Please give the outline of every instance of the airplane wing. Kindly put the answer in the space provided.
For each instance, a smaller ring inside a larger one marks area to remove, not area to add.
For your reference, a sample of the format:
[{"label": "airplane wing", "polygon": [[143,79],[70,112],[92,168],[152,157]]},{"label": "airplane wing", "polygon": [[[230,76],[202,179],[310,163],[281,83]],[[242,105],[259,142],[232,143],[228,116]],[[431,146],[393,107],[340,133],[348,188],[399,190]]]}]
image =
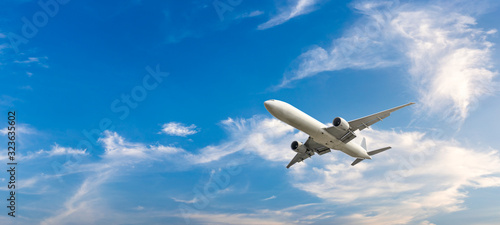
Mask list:
[{"label": "airplane wing", "polygon": [[306,159],[310,157],[311,156],[305,153],[297,153],[295,156],[286,167],[287,169],[293,165],[298,162],[301,162]]},{"label": "airplane wing", "polygon": [[415,104],[416,103],[410,103],[403,105],[390,109],[361,118],[354,120],[348,122],[350,127],[350,130],[353,132],[357,130],[362,130],[382,120],[387,117],[393,112],[400,109],[410,105]]},{"label": "airplane wing", "polygon": [[350,128],[346,131],[342,131],[338,129],[333,126],[325,128],[326,131],[338,139],[345,143],[347,143],[356,137],[354,131],[358,130],[362,130],[382,120],[387,117],[393,112],[400,109],[415,103],[409,103],[407,104],[390,109],[361,118],[354,120],[348,122]]},{"label": "airplane wing", "polygon": [[310,137],[309,137],[307,141],[304,144],[308,149],[313,151],[314,152],[320,154],[318,155],[322,155],[326,153],[331,152],[330,148],[327,147],[316,142]]},{"label": "airplane wing", "polygon": [[307,147],[307,149],[305,153],[297,153],[287,166],[286,168],[288,168],[298,162],[301,162],[306,159],[310,157],[316,153],[320,155],[327,154],[325,153],[331,152],[331,149],[320,144],[316,142],[310,137],[309,137],[307,141],[303,144]]}]

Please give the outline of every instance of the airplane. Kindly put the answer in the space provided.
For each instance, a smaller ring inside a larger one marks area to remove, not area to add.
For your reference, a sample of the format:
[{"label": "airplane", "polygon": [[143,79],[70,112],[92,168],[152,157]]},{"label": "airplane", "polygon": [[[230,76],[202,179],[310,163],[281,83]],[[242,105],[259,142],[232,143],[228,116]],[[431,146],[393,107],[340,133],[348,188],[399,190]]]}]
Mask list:
[{"label": "airplane", "polygon": [[265,107],[274,117],[303,132],[310,136],[305,143],[297,141],[293,141],[290,148],[297,153],[286,168],[288,169],[297,162],[301,162],[315,154],[322,155],[331,152],[331,149],[341,151],[350,156],[356,158],[351,167],[366,159],[370,159],[374,155],[390,149],[390,146],[371,151],[367,151],[365,138],[362,139],[361,145],[351,142],[356,136],[354,132],[358,130],[362,130],[380,121],[389,116],[392,112],[413,104],[413,102],[390,109],[361,118],[353,120],[348,122],[340,117],[336,117],[333,121],[333,126],[329,127],[289,104],[282,101],[272,99],[264,102]]}]

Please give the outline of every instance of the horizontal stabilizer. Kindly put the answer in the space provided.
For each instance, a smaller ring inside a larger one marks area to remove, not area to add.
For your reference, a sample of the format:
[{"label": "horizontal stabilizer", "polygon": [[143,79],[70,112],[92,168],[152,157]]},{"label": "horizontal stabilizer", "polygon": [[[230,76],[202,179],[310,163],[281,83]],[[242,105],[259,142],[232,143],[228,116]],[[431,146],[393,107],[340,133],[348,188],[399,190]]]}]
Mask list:
[{"label": "horizontal stabilizer", "polygon": [[391,148],[392,147],[386,147],[384,148],[383,148],[375,150],[368,152],[367,152],[369,156],[371,156],[382,152],[387,150]]},{"label": "horizontal stabilizer", "polygon": [[359,159],[359,158],[355,160],[351,165],[352,166],[353,166],[364,160],[365,159]]},{"label": "horizontal stabilizer", "polygon": [[[382,148],[368,152],[366,153],[370,156],[380,153],[387,150],[391,148],[392,147],[384,147],[386,148]],[[352,166],[353,166],[364,160],[364,159],[357,158],[351,165]]]}]

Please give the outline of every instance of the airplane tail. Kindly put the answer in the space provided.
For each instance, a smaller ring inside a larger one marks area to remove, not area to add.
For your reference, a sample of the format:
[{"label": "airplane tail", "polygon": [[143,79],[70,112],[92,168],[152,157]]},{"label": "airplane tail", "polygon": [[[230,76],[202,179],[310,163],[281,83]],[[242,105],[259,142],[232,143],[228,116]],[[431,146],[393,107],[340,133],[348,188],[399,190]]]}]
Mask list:
[{"label": "airplane tail", "polygon": [[[366,140],[367,139],[363,138],[361,145],[365,150],[369,156],[371,156],[382,152],[387,150],[391,148],[390,146],[388,147],[381,148],[376,150],[373,150],[368,152],[367,149],[366,144]],[[358,158],[350,165],[353,166],[364,160],[365,159],[360,159]]]},{"label": "airplane tail", "polygon": [[361,148],[362,146],[364,150],[365,148],[365,151],[367,151],[366,142],[366,140],[364,136],[363,139],[361,143]]}]

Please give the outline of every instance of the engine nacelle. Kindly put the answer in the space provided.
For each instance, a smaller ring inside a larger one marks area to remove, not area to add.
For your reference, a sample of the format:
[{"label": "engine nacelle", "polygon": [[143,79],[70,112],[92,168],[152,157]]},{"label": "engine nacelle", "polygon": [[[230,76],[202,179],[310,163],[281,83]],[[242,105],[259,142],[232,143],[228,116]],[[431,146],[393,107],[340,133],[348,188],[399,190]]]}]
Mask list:
[{"label": "engine nacelle", "polygon": [[291,149],[296,152],[299,153],[305,153],[307,151],[307,147],[301,142],[297,141],[293,141],[291,145]]},{"label": "engine nacelle", "polygon": [[348,131],[350,127],[348,122],[342,118],[340,117],[336,117],[333,121],[333,126],[338,129],[344,131]]}]

